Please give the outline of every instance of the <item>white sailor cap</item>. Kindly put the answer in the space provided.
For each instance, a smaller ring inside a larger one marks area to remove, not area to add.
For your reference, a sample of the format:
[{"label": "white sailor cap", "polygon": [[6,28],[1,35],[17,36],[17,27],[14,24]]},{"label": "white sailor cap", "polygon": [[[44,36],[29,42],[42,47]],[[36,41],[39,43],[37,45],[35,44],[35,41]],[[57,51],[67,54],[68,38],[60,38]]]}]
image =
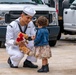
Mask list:
[{"label": "white sailor cap", "polygon": [[36,11],[32,8],[28,6],[26,7],[24,7],[23,12],[28,15],[33,16],[35,15]]}]

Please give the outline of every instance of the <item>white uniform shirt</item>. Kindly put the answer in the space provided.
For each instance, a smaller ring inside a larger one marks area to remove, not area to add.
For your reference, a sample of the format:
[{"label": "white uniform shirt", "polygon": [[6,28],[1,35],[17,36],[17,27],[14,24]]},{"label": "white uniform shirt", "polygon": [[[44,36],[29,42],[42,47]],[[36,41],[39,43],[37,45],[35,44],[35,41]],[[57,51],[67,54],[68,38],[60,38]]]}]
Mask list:
[{"label": "white uniform shirt", "polygon": [[[20,31],[18,24],[16,21],[14,21],[10,23],[11,24],[7,26],[6,39],[6,41],[5,46],[8,47],[12,46],[14,48],[18,48],[19,50],[18,46],[14,45],[14,43],[16,40],[17,36]],[[32,21],[30,21],[28,25],[26,30],[26,34],[28,34],[28,36],[34,36],[36,34],[36,30],[34,25]],[[29,47],[34,46],[34,42],[33,41],[29,41],[28,46]],[[24,28],[26,27],[22,26],[21,27],[24,32]],[[18,19],[15,20],[19,21],[19,17]]]}]

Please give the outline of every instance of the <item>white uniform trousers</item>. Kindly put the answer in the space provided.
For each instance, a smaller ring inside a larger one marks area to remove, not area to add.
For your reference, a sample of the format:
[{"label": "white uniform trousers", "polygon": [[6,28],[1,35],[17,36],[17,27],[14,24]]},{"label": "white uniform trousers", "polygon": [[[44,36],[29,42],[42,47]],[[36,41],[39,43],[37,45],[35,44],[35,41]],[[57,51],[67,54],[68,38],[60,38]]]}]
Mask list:
[{"label": "white uniform trousers", "polygon": [[[6,49],[8,53],[10,56],[11,61],[14,66],[18,66],[21,60],[24,56],[24,55],[18,48],[17,46],[17,48],[15,47],[13,48],[12,46],[8,46],[7,48],[6,46]],[[33,56],[26,56],[28,57],[24,60],[26,60],[26,59],[32,62],[36,62],[38,60]],[[30,41],[27,46],[28,46],[28,49],[29,47],[31,51],[33,48],[33,41]]]}]

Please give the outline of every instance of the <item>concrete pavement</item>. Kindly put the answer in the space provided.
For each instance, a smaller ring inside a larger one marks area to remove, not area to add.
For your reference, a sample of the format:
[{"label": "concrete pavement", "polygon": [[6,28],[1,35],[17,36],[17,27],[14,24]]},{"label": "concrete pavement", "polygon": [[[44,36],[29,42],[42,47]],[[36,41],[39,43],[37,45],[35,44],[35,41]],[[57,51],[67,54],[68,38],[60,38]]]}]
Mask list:
[{"label": "concrete pavement", "polygon": [[15,69],[17,68],[10,68],[8,64],[7,63],[8,55],[5,50],[5,48],[0,48],[0,75],[44,75],[42,74],[47,75],[76,75],[76,46],[75,45],[69,46],[71,45],[66,46],[66,44],[64,48],[64,46],[56,46],[51,48],[52,52],[52,56],[49,60],[49,66],[50,72],[46,73],[37,73],[37,71],[41,66],[41,60],[38,59],[37,63],[34,64],[37,64],[39,67],[37,69],[25,68],[22,67],[23,62],[26,58],[26,54],[25,56],[21,61],[19,65],[19,68]]}]

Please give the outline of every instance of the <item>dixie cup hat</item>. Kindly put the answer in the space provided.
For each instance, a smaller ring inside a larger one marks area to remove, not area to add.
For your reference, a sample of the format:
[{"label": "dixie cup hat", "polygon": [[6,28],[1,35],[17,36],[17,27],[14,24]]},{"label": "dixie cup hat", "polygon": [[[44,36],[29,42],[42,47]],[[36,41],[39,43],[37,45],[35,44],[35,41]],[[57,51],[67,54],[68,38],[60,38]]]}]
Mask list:
[{"label": "dixie cup hat", "polygon": [[36,12],[34,9],[28,6],[26,7],[24,7],[23,12],[24,13],[31,16],[34,16]]}]

